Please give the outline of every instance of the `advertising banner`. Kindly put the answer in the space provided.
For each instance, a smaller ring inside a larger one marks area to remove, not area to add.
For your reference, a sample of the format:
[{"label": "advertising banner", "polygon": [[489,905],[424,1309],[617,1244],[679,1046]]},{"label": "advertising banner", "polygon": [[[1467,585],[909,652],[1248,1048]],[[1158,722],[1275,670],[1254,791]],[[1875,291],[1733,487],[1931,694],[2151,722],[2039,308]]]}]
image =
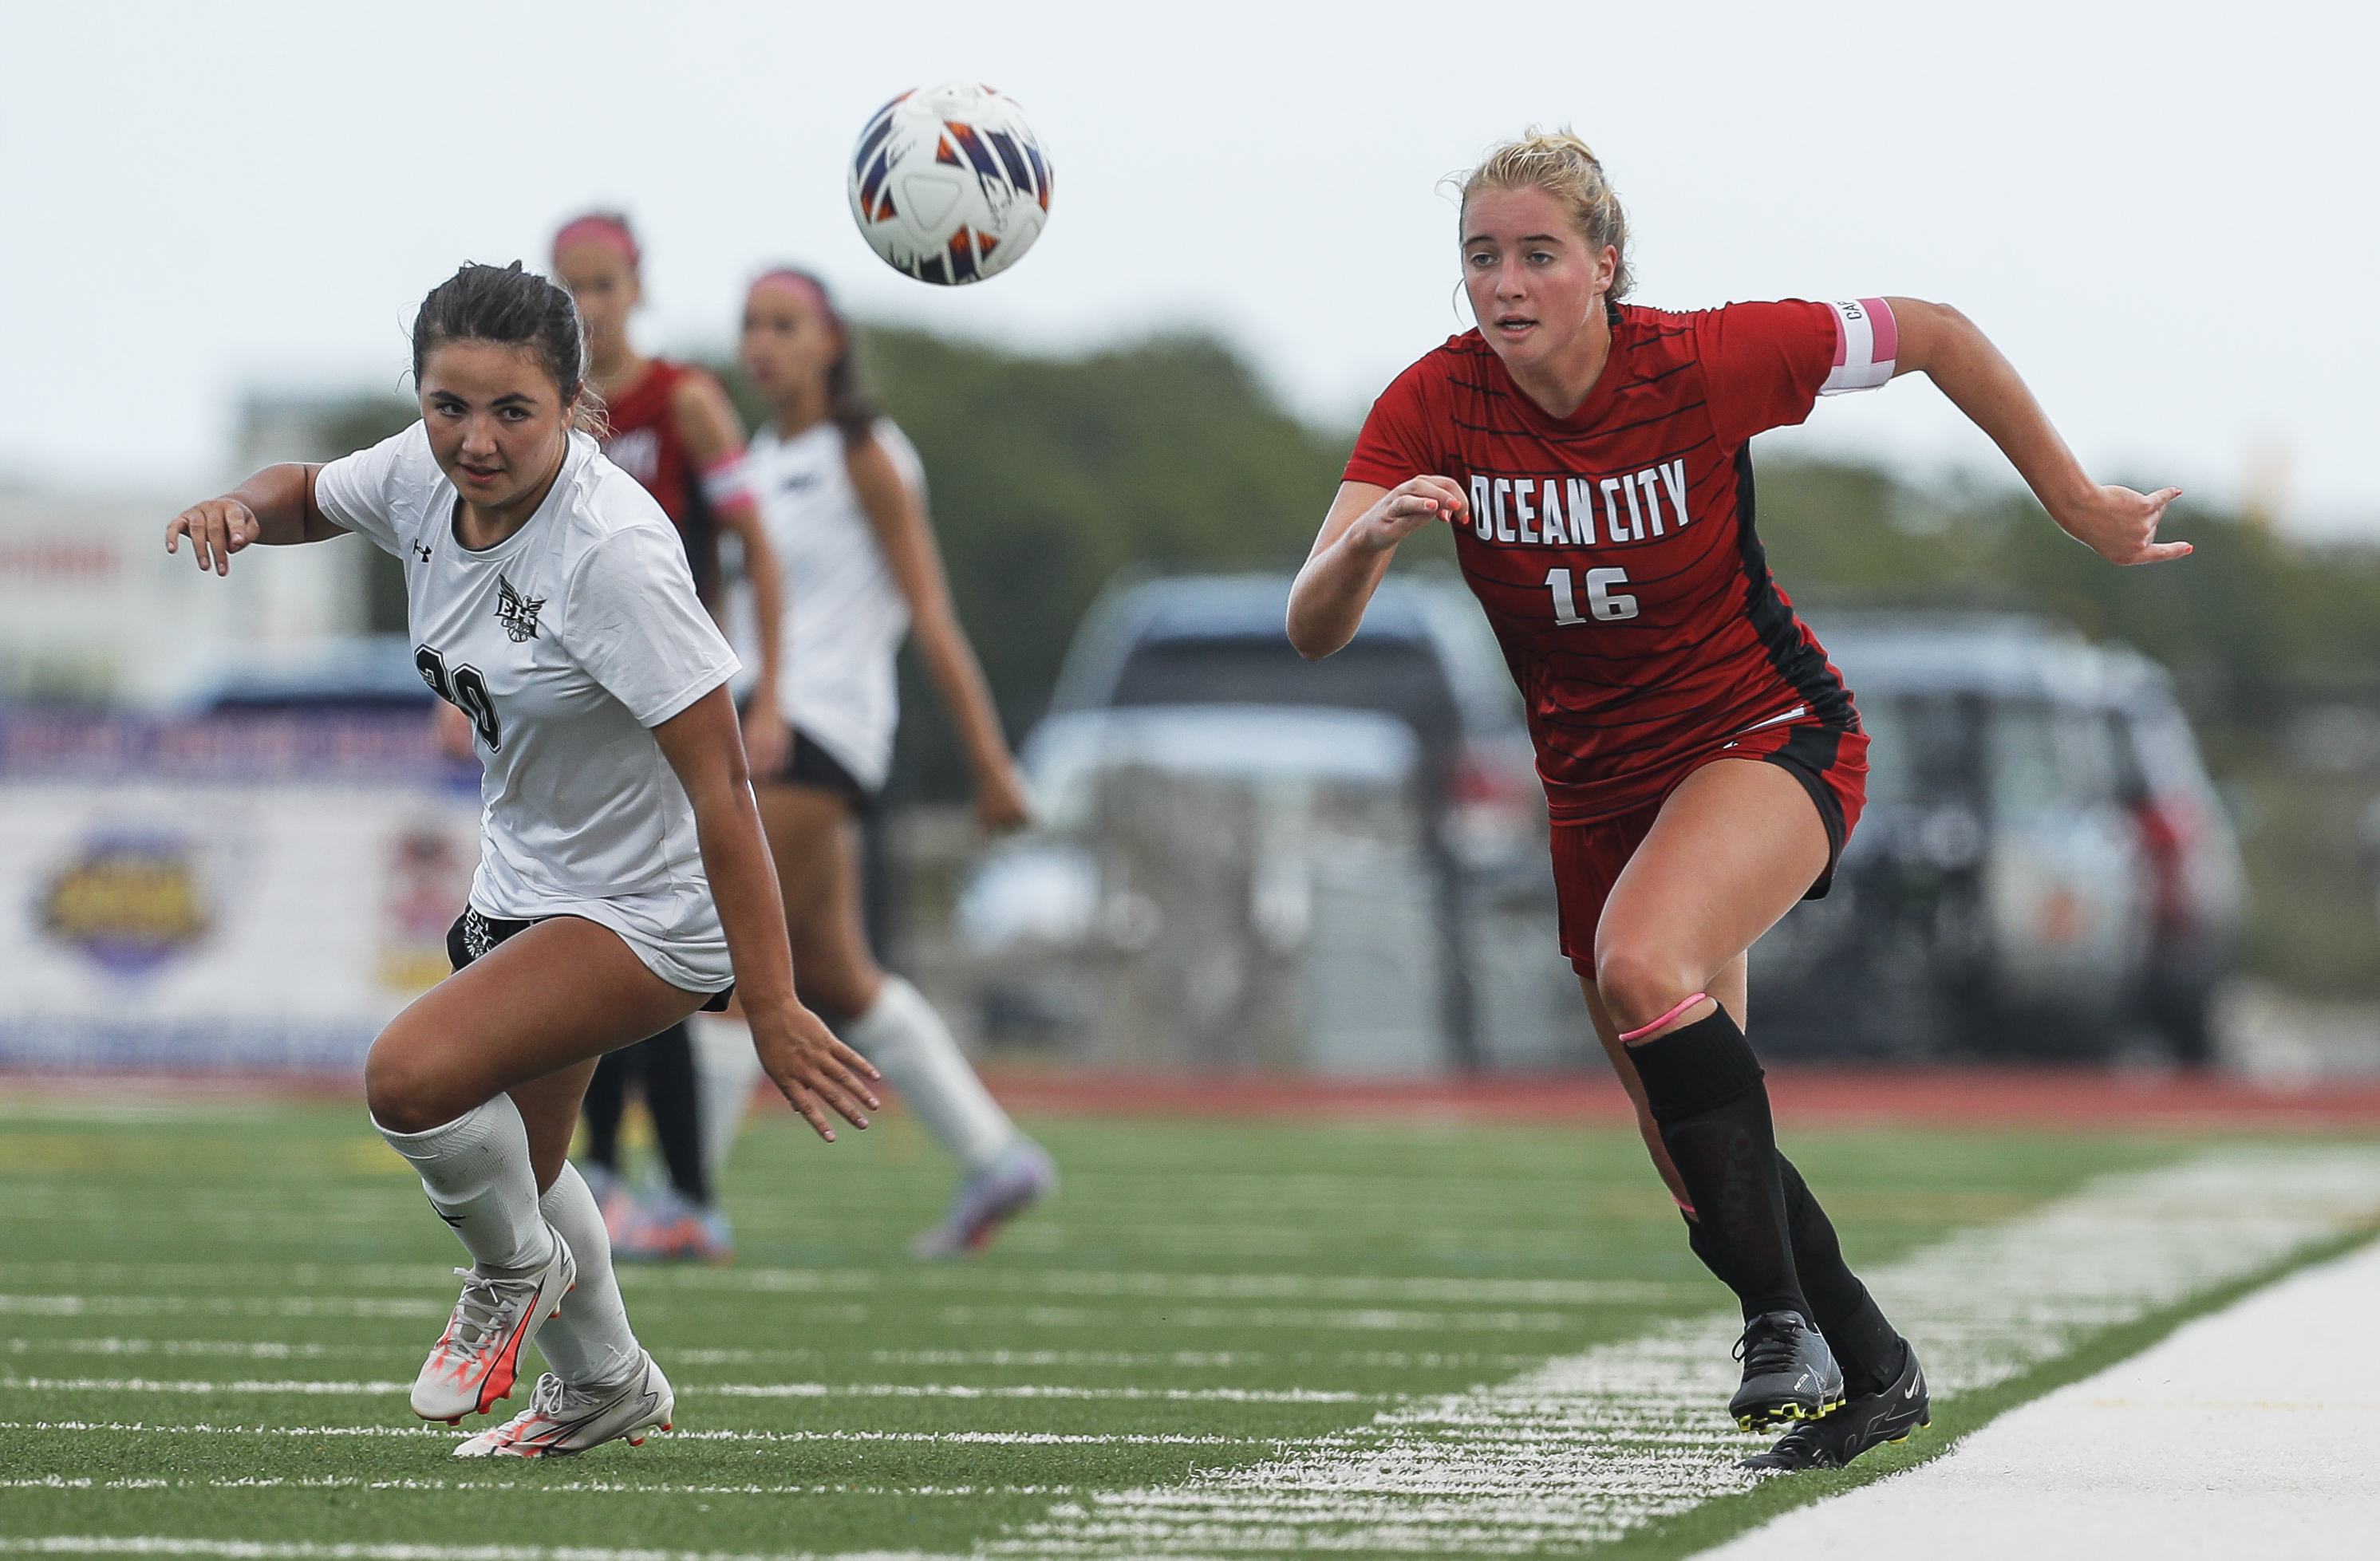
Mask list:
[{"label": "advertising banner", "polygon": [[319,726],[252,722],[228,739],[158,744],[155,732],[91,732],[71,763],[17,748],[0,776],[0,1066],[38,1070],[355,1071],[376,1033],[403,1005],[446,974],[444,930],[462,908],[478,856],[478,799],[420,753],[363,744],[325,752]]}]

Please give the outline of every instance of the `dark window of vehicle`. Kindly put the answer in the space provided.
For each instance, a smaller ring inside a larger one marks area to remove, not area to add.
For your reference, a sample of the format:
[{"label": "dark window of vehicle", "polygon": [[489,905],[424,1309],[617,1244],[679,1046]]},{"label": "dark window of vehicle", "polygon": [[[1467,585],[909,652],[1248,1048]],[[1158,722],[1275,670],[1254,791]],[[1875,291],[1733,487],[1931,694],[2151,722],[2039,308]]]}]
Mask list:
[{"label": "dark window of vehicle", "polygon": [[1977,802],[1976,701],[1971,696],[1953,694],[1903,694],[1860,700],[1863,721],[1870,736],[1868,797],[1870,807],[1928,807]]}]

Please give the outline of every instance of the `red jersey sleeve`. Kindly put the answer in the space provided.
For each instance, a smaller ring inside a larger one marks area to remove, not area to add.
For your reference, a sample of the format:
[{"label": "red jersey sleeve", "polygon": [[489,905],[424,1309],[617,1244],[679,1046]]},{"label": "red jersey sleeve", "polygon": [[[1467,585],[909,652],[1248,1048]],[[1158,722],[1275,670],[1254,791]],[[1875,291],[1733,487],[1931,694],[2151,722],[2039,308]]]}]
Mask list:
[{"label": "red jersey sleeve", "polygon": [[1433,354],[1409,367],[1378,397],[1366,419],[1343,474],[1343,479],[1391,489],[1419,475],[1445,475],[1431,430],[1445,420],[1431,418],[1429,405],[1436,378]]},{"label": "red jersey sleeve", "polygon": [[1881,297],[1818,303],[1797,300],[1732,305],[1694,317],[1711,418],[1723,442],[1737,446],[1765,430],[1803,422],[1818,396],[1875,388],[1888,382],[1896,369],[1897,328],[1889,307]]}]

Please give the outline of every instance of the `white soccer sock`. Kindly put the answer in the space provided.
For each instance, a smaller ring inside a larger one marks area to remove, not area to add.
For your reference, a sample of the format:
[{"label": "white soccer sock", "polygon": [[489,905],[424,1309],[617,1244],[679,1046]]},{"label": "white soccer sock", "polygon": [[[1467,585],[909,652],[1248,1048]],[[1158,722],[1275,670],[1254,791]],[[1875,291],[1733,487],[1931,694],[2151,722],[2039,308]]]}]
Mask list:
[{"label": "white soccer sock", "polygon": [[971,1173],[987,1168],[1019,1137],[1014,1123],[984,1087],[937,1011],[911,984],[898,975],[886,974],[875,1003],[843,1029],[844,1042],[867,1058],[907,1101],[932,1135]]},{"label": "white soccer sock", "polygon": [[480,1269],[503,1275],[540,1266],[552,1257],[552,1235],[540,1214],[525,1124],[510,1095],[501,1095],[447,1123],[420,1133],[401,1133],[374,1123],[389,1144],[417,1169],[431,1204],[453,1229]]},{"label": "white soccer sock", "polygon": [[559,1312],[538,1330],[536,1343],[553,1373],[567,1384],[581,1387],[620,1382],[642,1361],[642,1352],[628,1322],[612,1263],[610,1242],[601,1210],[577,1168],[565,1162],[559,1177],[538,1203],[543,1216],[568,1245],[577,1265],[577,1286],[562,1301]]},{"label": "white soccer sock", "polygon": [[720,1198],[721,1178],[763,1071],[756,1052],[748,1025],[742,1020],[720,1014],[698,1013],[687,1021],[697,1077],[704,1157],[714,1203]]}]

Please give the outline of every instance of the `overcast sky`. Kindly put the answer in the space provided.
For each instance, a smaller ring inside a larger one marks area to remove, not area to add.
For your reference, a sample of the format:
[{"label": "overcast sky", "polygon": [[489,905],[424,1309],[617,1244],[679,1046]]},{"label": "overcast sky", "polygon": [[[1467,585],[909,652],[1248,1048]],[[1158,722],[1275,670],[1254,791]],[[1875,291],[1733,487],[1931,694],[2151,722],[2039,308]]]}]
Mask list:
[{"label": "overcast sky", "polygon": [[[2380,30],[2371,5],[2001,0],[1995,4],[1331,5],[1222,0],[1164,6],[1050,0],[953,6],[719,3],[428,6],[290,0],[0,4],[0,475],[79,487],[169,489],[217,480],[245,389],[399,385],[412,306],[461,260],[540,261],[554,222],[595,202],[630,209],[648,244],[648,349],[722,344],[748,274],[770,259],[812,263],[863,313],[1056,351],[1183,325],[1214,330],[1245,350],[1298,411],[1348,426],[1395,370],[1469,320],[1456,312],[1452,209],[1438,180],[1530,122],[1572,125],[1600,151],[1633,217],[1639,301],[1684,308],[1745,298],[1908,293],[1960,305],[2009,351],[2095,469],[2231,498],[2259,460],[2284,471],[2290,525],[2380,537],[2380,499],[2366,478],[2380,333],[2371,299],[2380,127],[2369,79]],[[1058,168],[1051,225],[1031,256],[991,283],[946,291],[898,277],[864,248],[844,205],[844,159],[868,114],[900,90],[947,78],[986,80],[1023,103]],[[1925,383],[1824,405],[1810,428],[1761,445],[1864,454],[1913,470],[1994,469],[1991,451]]]}]

